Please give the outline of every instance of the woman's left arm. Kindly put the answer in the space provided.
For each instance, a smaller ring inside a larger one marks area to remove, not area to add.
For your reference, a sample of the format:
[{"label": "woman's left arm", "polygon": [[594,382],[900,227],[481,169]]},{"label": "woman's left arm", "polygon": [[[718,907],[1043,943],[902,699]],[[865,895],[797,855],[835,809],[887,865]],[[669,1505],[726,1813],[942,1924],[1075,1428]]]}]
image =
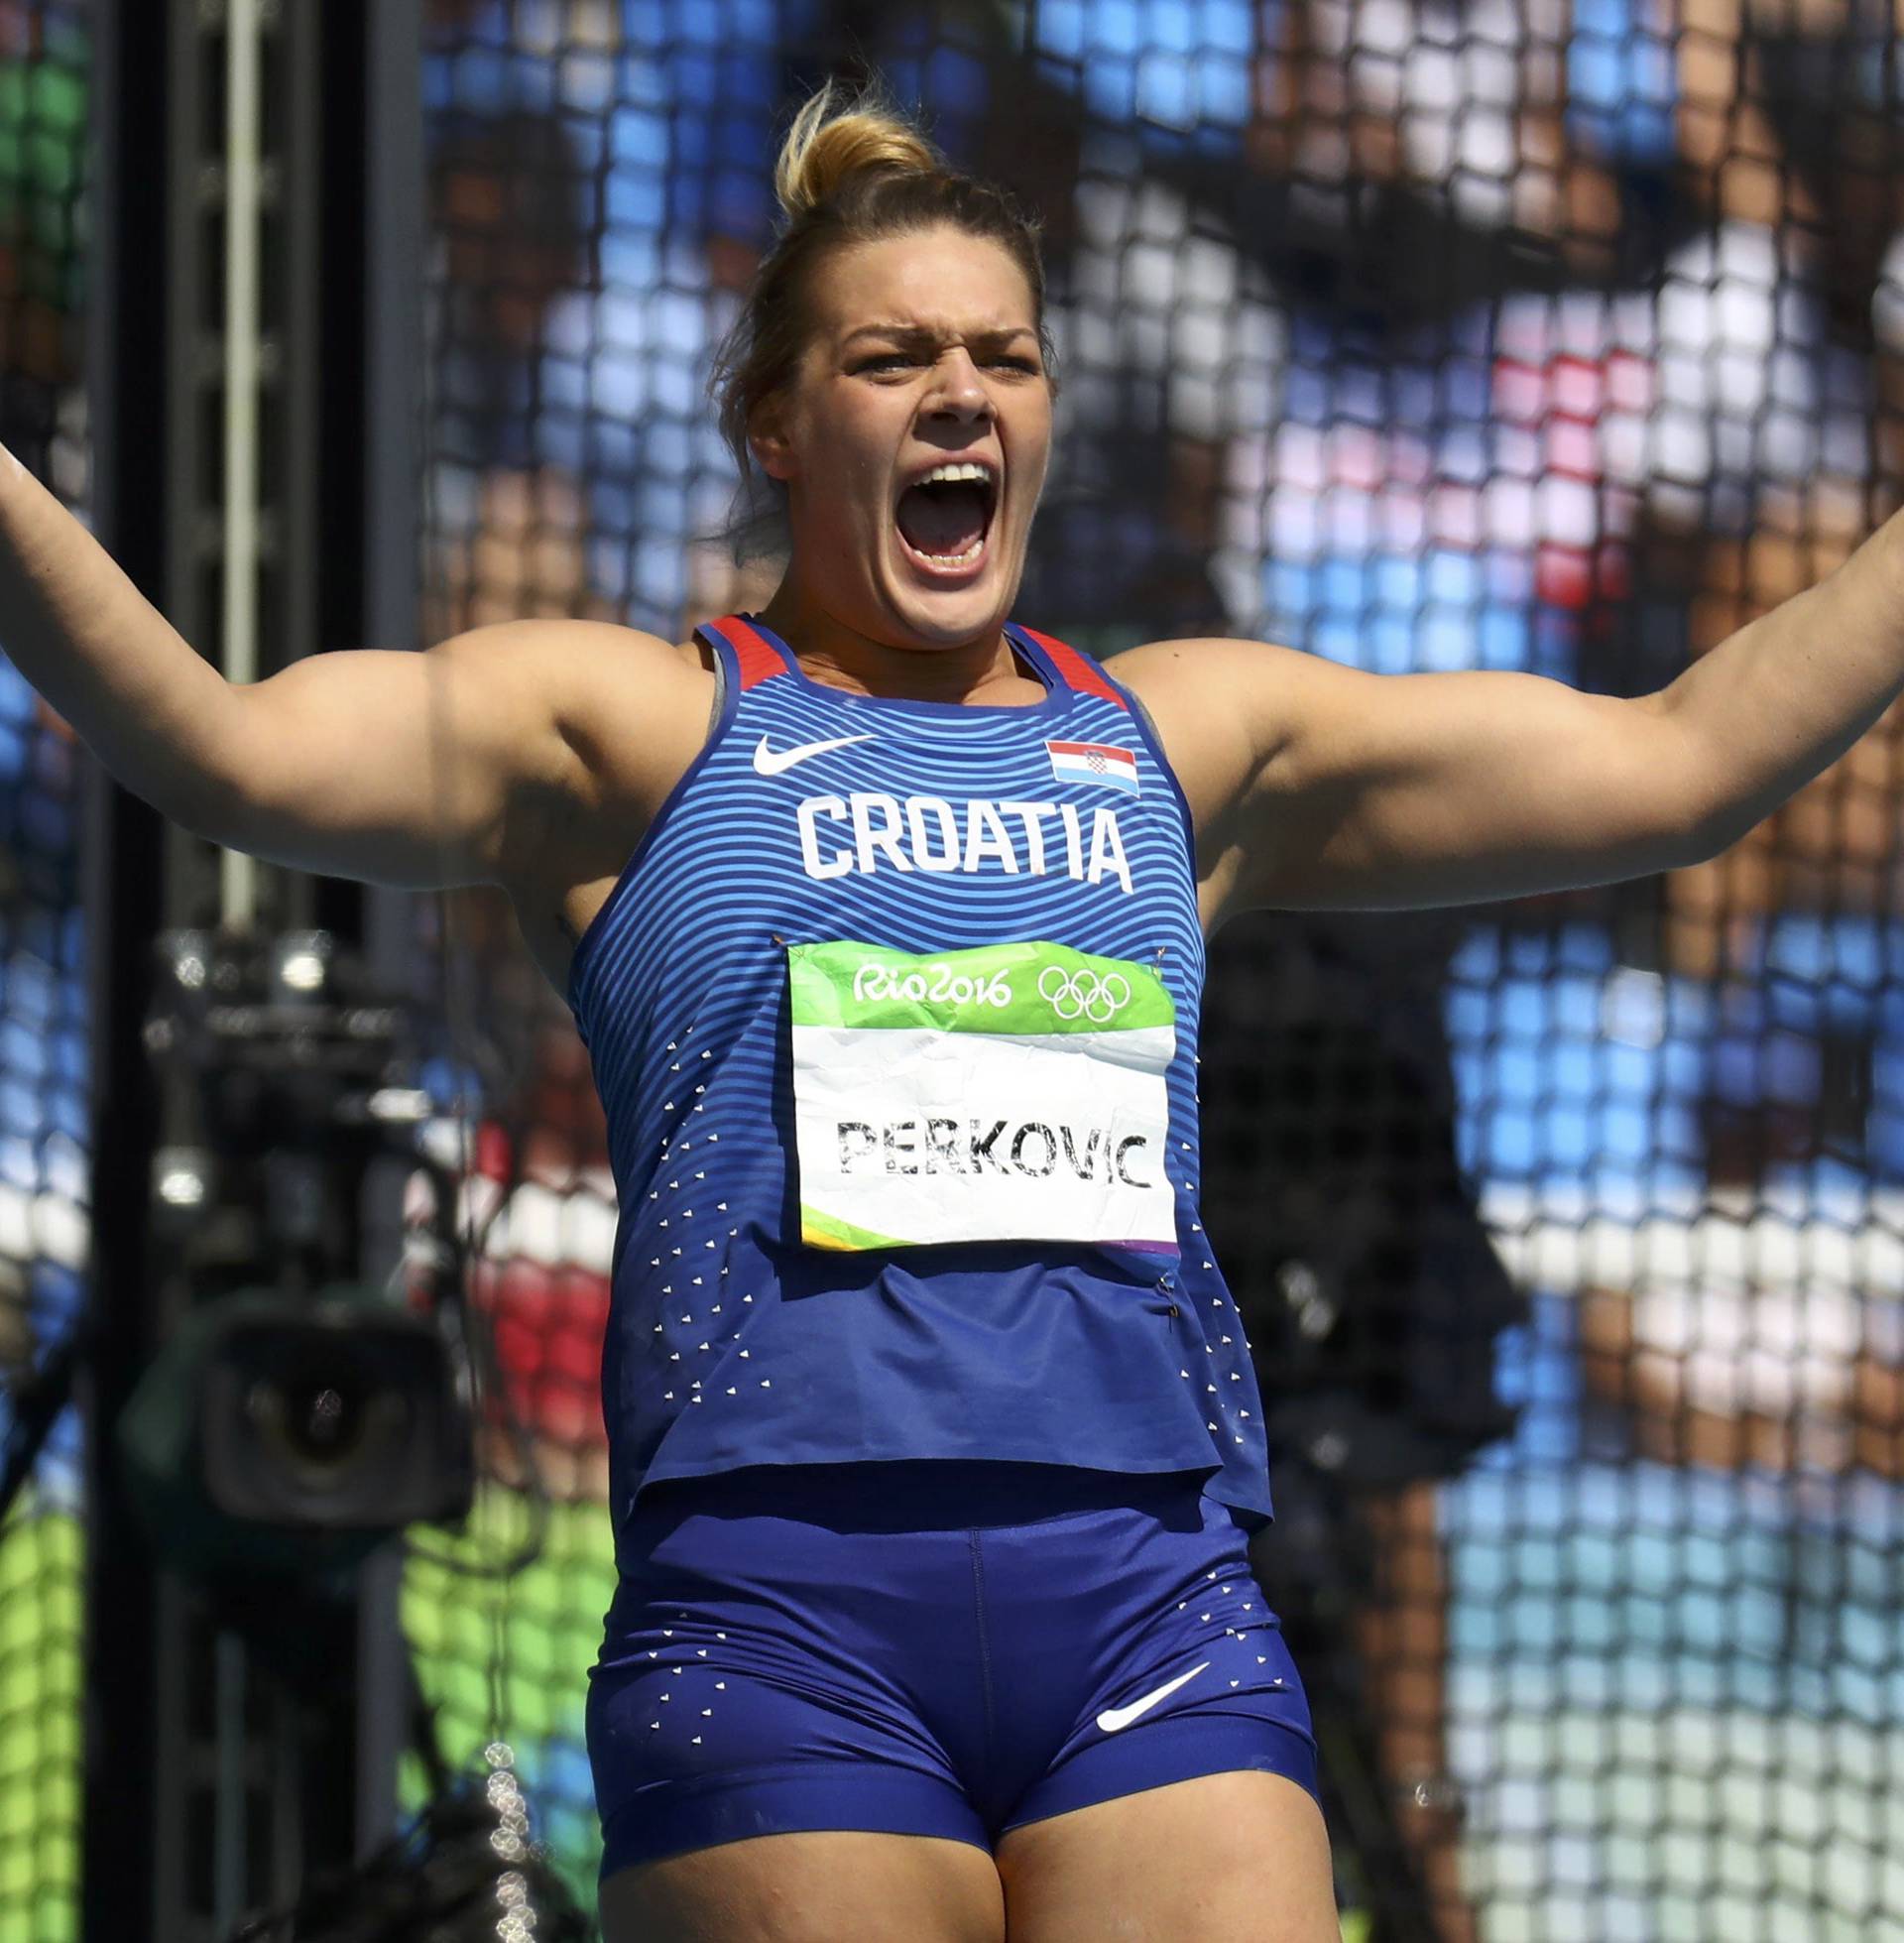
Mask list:
[{"label": "woman's left arm", "polygon": [[1708,859],[1730,844],[1856,742],[1904,687],[1904,513],[1893,518],[1823,581],[1741,628],[1657,693],[1630,700],[1586,694],[1544,677],[1500,671],[1375,676],[1268,644],[1219,640],[1155,643],[1116,658],[1113,670],[1146,703],[1193,810],[1206,921],[1243,909],[1396,909],[1479,902],[1613,881]]}]

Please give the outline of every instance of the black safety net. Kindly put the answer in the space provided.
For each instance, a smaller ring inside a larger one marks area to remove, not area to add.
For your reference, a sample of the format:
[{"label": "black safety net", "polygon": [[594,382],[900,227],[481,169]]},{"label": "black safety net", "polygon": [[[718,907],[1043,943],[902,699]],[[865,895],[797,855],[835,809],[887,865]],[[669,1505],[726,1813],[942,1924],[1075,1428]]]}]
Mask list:
[{"label": "black safety net", "polygon": [[[1649,694],[1754,615],[1825,574],[1897,501],[1904,467],[1904,97],[1888,5],[1726,8],[1702,0],[1040,0],[869,6],[804,0],[432,0],[425,67],[429,190],[426,597],[430,638],[521,615],[596,617],[682,639],[697,618],[762,605],[776,575],[721,541],[734,481],[705,397],[710,360],[773,229],[770,166],[792,105],[823,77],[878,72],[956,160],[1012,185],[1042,217],[1060,373],[1059,445],[1018,613],[1101,658],[1152,638],[1250,637],[1376,672],[1518,669],[1611,696]],[[1244,1310],[1268,1421],[1279,1519],[1251,1554],[1295,1647],[1317,1716],[1349,1932],[1496,1942],[1878,1937],[1904,1926],[1897,1761],[1904,1724],[1904,947],[1896,724],[1892,716],[1723,857],[1608,889],[1396,915],[1252,912],[1214,941],[1202,1046],[1208,1227]],[[414,1561],[404,1617],[458,1757],[507,1739],[545,1839],[585,1893],[599,1854],[581,1721],[612,1579],[598,1379],[614,1214],[599,1108],[553,972],[533,965],[499,893],[458,893],[444,907],[469,1031],[444,1127],[469,1136],[471,1207],[485,1224],[472,1289],[497,1345],[467,1562],[517,1565],[480,1578]],[[38,867],[39,759],[64,747],[21,699],[18,867]],[[55,1078],[4,1055],[0,1095],[50,1113]],[[17,302],[58,303],[51,257],[17,256]],[[20,890],[10,965],[59,914]],[[34,946],[35,994],[65,989],[52,942]]]}]

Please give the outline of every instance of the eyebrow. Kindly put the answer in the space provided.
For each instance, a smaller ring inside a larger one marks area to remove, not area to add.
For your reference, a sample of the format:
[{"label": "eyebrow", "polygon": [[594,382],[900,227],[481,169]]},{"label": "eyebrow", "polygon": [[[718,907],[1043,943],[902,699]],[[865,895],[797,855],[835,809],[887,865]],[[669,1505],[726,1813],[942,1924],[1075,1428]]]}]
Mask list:
[{"label": "eyebrow", "polygon": [[[842,348],[863,336],[874,335],[908,344],[934,344],[942,341],[948,333],[938,328],[919,325],[883,322],[862,325],[847,333],[841,341]],[[1001,347],[1019,337],[1036,338],[1036,332],[1029,326],[1009,326],[1003,328],[970,333],[970,341],[985,347]]]}]

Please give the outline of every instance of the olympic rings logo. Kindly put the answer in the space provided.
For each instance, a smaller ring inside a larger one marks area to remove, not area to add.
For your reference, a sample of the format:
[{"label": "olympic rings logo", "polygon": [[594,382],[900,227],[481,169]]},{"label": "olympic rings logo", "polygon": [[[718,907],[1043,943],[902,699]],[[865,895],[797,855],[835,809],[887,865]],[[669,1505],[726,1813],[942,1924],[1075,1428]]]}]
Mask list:
[{"label": "olympic rings logo", "polygon": [[1048,1002],[1059,1019],[1067,1022],[1083,1017],[1095,1024],[1106,1024],[1129,1003],[1131,995],[1130,984],[1122,974],[1114,972],[1102,977],[1087,967],[1068,972],[1059,965],[1047,965],[1037,980],[1038,994]]}]

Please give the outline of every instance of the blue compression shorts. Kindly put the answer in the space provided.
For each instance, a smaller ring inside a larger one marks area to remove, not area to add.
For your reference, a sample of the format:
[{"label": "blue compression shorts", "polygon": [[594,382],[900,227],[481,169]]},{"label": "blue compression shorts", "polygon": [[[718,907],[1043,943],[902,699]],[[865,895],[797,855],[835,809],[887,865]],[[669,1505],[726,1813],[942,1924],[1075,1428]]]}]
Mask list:
[{"label": "blue compression shorts", "polygon": [[1115,1797],[1217,1771],[1263,1768],[1316,1791],[1315,1746],[1306,1696],[1229,1508],[1201,1496],[1202,1474],[1125,1475],[1031,1464],[923,1462],[751,1468],[719,1477],[666,1481],[644,1492],[623,1540],[626,1560],[589,1689],[587,1738],[605,1843],[601,1875],[677,1853],[772,1833],[841,1828],[949,1837],[990,1850],[1006,1830]]}]

